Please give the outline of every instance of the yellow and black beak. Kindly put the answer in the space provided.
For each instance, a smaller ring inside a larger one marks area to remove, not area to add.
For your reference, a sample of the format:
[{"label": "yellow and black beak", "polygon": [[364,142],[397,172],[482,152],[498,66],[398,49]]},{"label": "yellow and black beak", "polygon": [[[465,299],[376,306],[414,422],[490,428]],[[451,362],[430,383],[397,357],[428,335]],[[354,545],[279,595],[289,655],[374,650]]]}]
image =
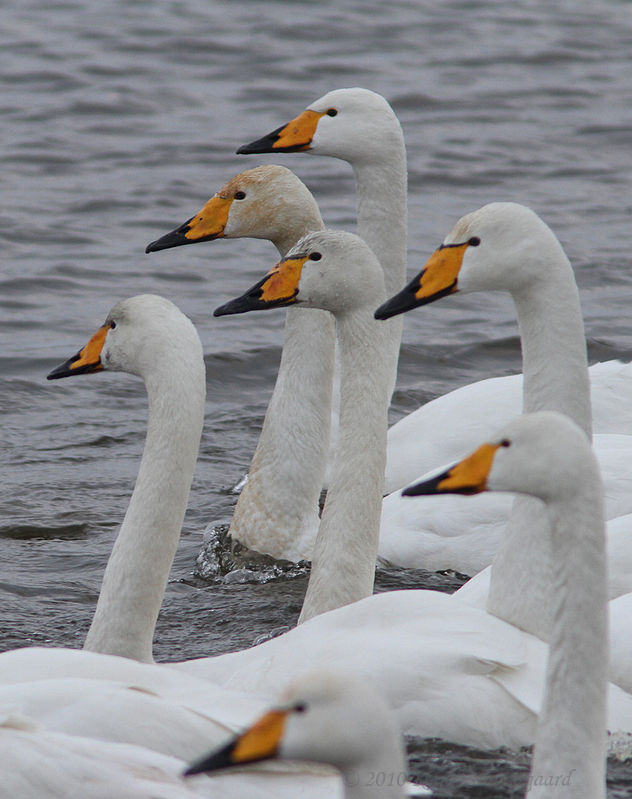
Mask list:
[{"label": "yellow and black beak", "polygon": [[280,260],[266,275],[266,276],[244,294],[237,298],[216,309],[212,315],[216,316],[229,315],[244,313],[255,310],[262,310],[289,305],[295,303],[299,288],[299,283],[303,266],[308,257],[305,253]]},{"label": "yellow and black beak", "polygon": [[432,495],[449,493],[470,495],[480,493],[487,489],[487,480],[492,467],[495,454],[502,444],[495,444],[485,443],[469,456],[435,477],[407,487],[402,492],[402,496]]},{"label": "yellow and black beak", "polygon": [[283,734],[285,721],[289,711],[285,710],[271,710],[259,719],[256,723],[243,733],[215,752],[203,757],[189,765],[184,772],[184,776],[188,776],[246,764],[268,759],[274,758],[278,751]]},{"label": "yellow and black beak", "polygon": [[318,112],[311,110],[306,110],[297,117],[288,123],[280,127],[263,137],[246,145],[239,147],[236,154],[253,154],[283,152],[296,152],[309,150],[319,120],[326,112]]},{"label": "yellow and black beak", "polygon": [[435,301],[449,294],[457,292],[458,276],[467,247],[472,245],[472,240],[463,243],[443,245],[436,250],[428,260],[423,269],[407,286],[377,309],[374,315],[376,319],[384,320],[412,309]]},{"label": "yellow and black beak", "polygon": [[47,376],[47,380],[53,380],[80,374],[102,371],[101,354],[107,334],[110,329],[110,324],[106,324],[99,329],[91,338],[87,344],[77,353],[69,359],[51,371]]},{"label": "yellow and black beak", "polygon": [[233,197],[223,197],[217,193],[206,203],[199,213],[188,220],[182,225],[159,239],[149,244],[144,252],[149,253],[174,247],[216,239],[222,237],[227,223],[230,207],[233,201]]}]

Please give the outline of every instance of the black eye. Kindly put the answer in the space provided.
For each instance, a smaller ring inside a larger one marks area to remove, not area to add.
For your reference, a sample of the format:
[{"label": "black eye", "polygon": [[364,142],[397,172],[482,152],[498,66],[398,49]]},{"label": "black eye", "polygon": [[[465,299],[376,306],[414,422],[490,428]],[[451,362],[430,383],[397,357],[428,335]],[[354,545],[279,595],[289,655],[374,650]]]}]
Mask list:
[{"label": "black eye", "polygon": [[110,323],[110,327],[111,329],[115,329],[116,327],[116,322],[112,320]]},{"label": "black eye", "polygon": [[320,260],[322,257],[321,253],[317,252],[314,252],[309,255],[309,259],[316,261]]},{"label": "black eye", "polygon": [[338,113],[336,109],[334,108],[329,108],[326,113],[331,117],[335,117],[337,114]]},{"label": "black eye", "polygon": [[510,440],[506,439],[504,439],[500,442],[500,446],[505,447],[509,447],[511,444]]},{"label": "black eye", "polygon": [[245,199],[246,195],[245,192],[241,191],[237,191],[234,196],[235,199],[240,200]]},{"label": "black eye", "polygon": [[307,708],[307,704],[303,703],[298,703],[293,707],[294,712],[298,713],[302,713],[306,712]]},{"label": "black eye", "polygon": [[468,241],[468,245],[473,246],[475,247],[480,245],[481,241],[481,239],[480,238],[475,236],[476,237],[471,237]]}]

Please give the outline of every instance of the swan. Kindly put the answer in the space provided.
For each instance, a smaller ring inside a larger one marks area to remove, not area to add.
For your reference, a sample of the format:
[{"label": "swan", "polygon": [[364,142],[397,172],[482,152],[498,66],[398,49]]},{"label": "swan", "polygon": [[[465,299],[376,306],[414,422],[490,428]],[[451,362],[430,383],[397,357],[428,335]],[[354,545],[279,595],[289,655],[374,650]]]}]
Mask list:
[{"label": "swan", "polygon": [[502,430],[493,441],[482,446],[467,458],[440,475],[404,489],[404,495],[447,493],[474,494],[483,491],[518,491],[543,501],[550,523],[550,546],[556,574],[552,597],[553,620],[543,702],[539,720],[527,794],[530,798],[567,797],[574,799],[605,799],[606,692],[608,661],[608,637],[606,567],[602,488],[598,465],[584,431],[566,416],[556,412],[541,411],[518,418]]},{"label": "swan", "polygon": [[[375,312],[381,319],[460,291],[509,290],[515,303],[522,343],[525,411],[556,410],[571,417],[590,437],[591,431],[591,409],[583,323],[576,284],[570,263],[554,233],[530,208],[514,203],[491,203],[459,220],[421,272],[404,289]],[[546,640],[551,626],[552,569],[547,518],[539,504],[527,497],[516,497],[511,513],[489,576],[485,571],[461,588],[459,596],[487,607],[490,612]],[[613,517],[630,511],[624,505],[630,489],[625,484],[629,470],[623,465],[629,448],[629,436],[597,439],[597,450],[604,450],[600,463],[606,477],[606,490],[623,500],[614,507]],[[625,553],[627,574],[613,559],[613,574],[617,574],[617,590],[632,591],[632,548],[620,538],[616,549],[619,557]],[[529,556],[525,555],[524,538],[528,526],[530,538]],[[609,475],[612,454],[618,459]]]},{"label": "swan", "polygon": [[[405,795],[404,786],[406,782],[405,756],[400,733],[393,720],[391,711],[384,699],[370,683],[346,674],[317,671],[303,675],[286,689],[275,706],[244,731],[233,737],[219,749],[190,764],[185,771],[185,777],[267,759],[279,759],[316,761],[336,767],[341,773],[345,788],[344,799],[402,799]],[[415,795],[430,795],[431,791],[426,790]]]},{"label": "swan", "polygon": [[[177,543],[196,460],[204,414],[205,372],[200,340],[190,320],[170,301],[153,295],[141,295],[118,302],[85,347],[50,373],[51,379],[110,370],[124,371],[141,376],[146,384],[149,404],[148,432],[137,482],[107,567],[95,615],[83,651],[49,648],[24,648],[0,654],[0,718],[25,718],[48,734],[73,736],[88,740],[109,741],[148,748],[163,755],[186,759],[206,748],[207,735],[218,742],[265,707],[269,699],[220,688],[151,662],[151,649],[154,627]],[[264,791],[259,789],[257,775],[244,775],[240,795],[293,796],[294,784],[290,776],[266,774]],[[316,796],[331,782],[307,771],[311,794]],[[37,737],[23,743],[26,751],[39,746]]]},{"label": "swan", "polygon": [[[429,737],[437,736],[460,743],[484,747],[529,745],[533,743],[548,646],[536,637],[456,597],[432,591],[396,591],[369,597],[375,560],[380,501],[387,391],[380,401],[376,396],[381,366],[375,328],[366,317],[366,306],[384,290],[375,275],[376,264],[365,244],[351,234],[324,232],[311,233],[246,294],[217,310],[216,314],[234,313],[298,303],[330,309],[335,314],[342,360],[341,446],[336,452],[338,476],[333,480],[318,534],[317,549],[328,555],[326,560],[315,556],[301,624],[285,634],[247,650],[168,666],[225,688],[269,696],[316,663],[325,668],[348,671],[371,679],[393,707],[404,732]],[[609,724],[612,729],[632,730],[632,698],[616,686],[609,686]],[[367,389],[356,397],[361,381],[374,380]],[[356,323],[363,331],[348,340]],[[369,376],[354,375],[363,367]]]},{"label": "swan", "polygon": [[[384,97],[372,91],[361,88],[345,88],[331,91],[312,103],[298,116],[260,139],[239,147],[236,153],[247,154],[301,152],[335,157],[346,161],[352,166],[357,186],[357,232],[373,251],[382,267],[388,295],[400,290],[405,281],[407,250],[407,175],[405,142],[399,120]],[[390,357],[388,379],[390,398],[395,385],[402,330],[402,320],[392,320],[387,334]]]},{"label": "swan", "polygon": [[[230,536],[249,548],[276,558],[297,561],[310,558],[319,523],[318,505],[327,463],[335,342],[333,319],[327,312],[288,308],[281,361],[273,394],[269,403],[259,440],[249,470],[248,479],[241,492],[230,525]],[[318,206],[306,186],[289,170],[282,166],[263,165],[234,176],[186,223],[147,246],[148,253],[186,244],[223,238],[253,237],[270,239],[282,256],[304,235],[324,227]]]},{"label": "swan", "polygon": [[[332,471],[332,479],[312,555],[312,567],[300,621],[371,595],[377,552],[386,442],[388,395],[384,377],[390,366],[387,333],[373,320],[371,302],[385,292],[383,273],[371,249],[356,234],[334,231],[318,231],[305,237],[260,281],[240,297],[215,310],[215,316],[293,305],[329,310],[335,317],[341,367],[340,429]],[[332,564],[340,578],[332,580]]]}]

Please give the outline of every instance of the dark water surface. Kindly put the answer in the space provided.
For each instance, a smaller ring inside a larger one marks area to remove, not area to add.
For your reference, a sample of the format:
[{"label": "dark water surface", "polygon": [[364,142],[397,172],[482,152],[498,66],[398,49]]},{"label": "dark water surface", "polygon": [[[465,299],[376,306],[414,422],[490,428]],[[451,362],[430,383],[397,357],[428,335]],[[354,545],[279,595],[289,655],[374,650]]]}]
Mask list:
[{"label": "dark water surface", "polygon": [[[486,2],[475,0],[369,2],[189,1],[5,0],[0,18],[1,210],[0,219],[0,412],[2,421],[0,523],[0,649],[39,643],[80,647],[94,607],[102,573],[134,481],[145,433],[146,401],[142,382],[127,375],[107,374],[75,381],[46,383],[45,374],[81,346],[117,300],[143,291],[170,297],[195,321],[203,342],[208,373],[207,421],[188,512],[157,633],[156,656],[163,661],[223,652],[250,645],[257,637],[296,621],[305,585],[305,576],[246,584],[205,581],[192,576],[205,525],[229,521],[236,498],[231,489],[247,469],[274,381],[280,350],[283,312],[214,319],[211,310],[251,285],[276,259],[272,245],[259,241],[223,241],[146,256],[144,245],[188,218],[234,173],[274,158],[235,156],[236,147],[282,124],[329,89],[355,85],[374,89],[389,98],[402,123],[408,148],[410,189],[409,264],[416,270],[459,216],[491,200],[514,200],[530,205],[555,229],[577,270],[592,361],[632,356],[630,329],[632,140],[632,7],[626,2]],[[393,421],[418,404],[472,380],[520,370],[519,341],[509,298],[476,294],[457,298],[407,315]],[[520,796],[529,766],[526,753],[478,753],[461,747],[414,742],[411,769],[443,798]],[[275,158],[296,171],[314,192],[330,227],[354,229],[355,203],[351,169],[343,162],[298,154]],[[381,590],[412,585],[455,589],[454,579],[395,570],[380,574]],[[631,796],[630,770],[618,765],[610,796]]]}]

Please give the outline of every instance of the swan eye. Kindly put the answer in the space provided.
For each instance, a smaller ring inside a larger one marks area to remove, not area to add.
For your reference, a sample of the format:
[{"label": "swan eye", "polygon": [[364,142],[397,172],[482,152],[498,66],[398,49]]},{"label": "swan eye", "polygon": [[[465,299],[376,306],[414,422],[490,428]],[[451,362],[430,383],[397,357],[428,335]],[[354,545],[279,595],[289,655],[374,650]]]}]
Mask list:
[{"label": "swan eye", "polygon": [[116,327],[117,326],[115,321],[113,319],[110,323],[110,329],[115,329]]},{"label": "swan eye", "polygon": [[234,196],[234,198],[238,200],[242,200],[245,199],[246,195],[246,193],[242,191],[237,191]]},{"label": "swan eye", "polygon": [[309,259],[316,261],[320,260],[322,257],[321,253],[317,252],[314,252],[309,255]]},{"label": "swan eye", "polygon": [[480,245],[481,241],[482,240],[478,237],[474,236],[475,237],[471,237],[468,241],[468,246],[473,246],[475,247]]},{"label": "swan eye", "polygon": [[337,114],[338,113],[336,109],[334,108],[329,108],[326,113],[331,117],[335,117]]},{"label": "swan eye", "polygon": [[298,703],[293,707],[294,712],[302,714],[302,713],[306,712],[307,708],[307,704],[305,703]]},{"label": "swan eye", "polygon": [[510,446],[511,444],[510,440],[506,439],[504,439],[500,442],[500,446],[505,447],[505,448]]}]

